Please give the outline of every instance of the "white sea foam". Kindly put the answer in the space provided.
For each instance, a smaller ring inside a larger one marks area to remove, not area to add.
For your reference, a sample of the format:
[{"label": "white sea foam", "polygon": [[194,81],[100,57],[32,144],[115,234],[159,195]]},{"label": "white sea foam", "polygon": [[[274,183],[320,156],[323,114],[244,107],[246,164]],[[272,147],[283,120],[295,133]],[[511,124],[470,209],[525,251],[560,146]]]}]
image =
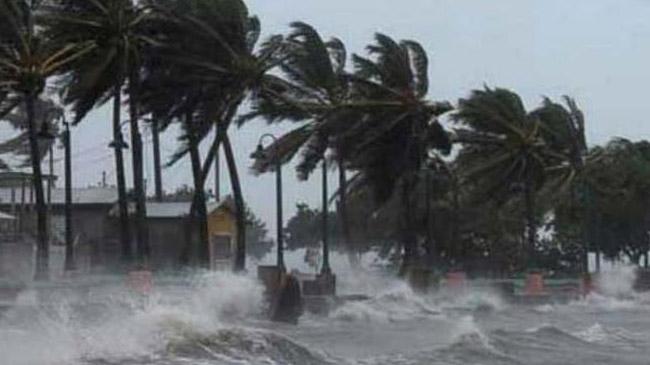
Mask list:
[{"label": "white sea foam", "polygon": [[633,286],[636,276],[636,267],[627,265],[617,265],[606,271],[601,272],[598,276],[597,285],[597,290],[605,296],[616,297],[630,296],[634,294]]},{"label": "white sea foam", "polygon": [[[147,300],[117,287],[103,290],[94,299],[87,296],[80,302],[77,296],[59,296],[38,307],[33,306],[33,296],[25,296],[28,300],[19,301],[19,305],[10,311],[0,323],[0,351],[3,357],[3,363],[17,365],[52,364],[73,364],[84,359],[106,359],[133,358],[153,356],[164,348],[169,341],[186,333],[213,333],[223,328],[232,320],[259,313],[263,290],[256,281],[249,278],[228,273],[201,273],[195,275],[186,289],[174,296],[172,301],[165,295],[152,295]],[[98,311],[95,318],[78,318],[79,314],[72,308]]]}]

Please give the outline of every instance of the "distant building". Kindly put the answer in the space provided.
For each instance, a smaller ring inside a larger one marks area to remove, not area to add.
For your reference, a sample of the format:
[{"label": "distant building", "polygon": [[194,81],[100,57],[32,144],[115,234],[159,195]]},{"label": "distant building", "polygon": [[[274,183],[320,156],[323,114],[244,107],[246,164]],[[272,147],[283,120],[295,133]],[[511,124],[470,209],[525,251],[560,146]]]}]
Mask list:
[{"label": "distant building", "polygon": [[[72,194],[73,210],[72,208],[73,233],[78,268],[85,271],[109,269],[118,265],[121,254],[119,223],[117,216],[117,189],[113,187],[74,188]],[[147,202],[147,219],[151,249],[150,265],[153,270],[173,269],[178,266],[189,238],[190,231],[189,220],[190,202]],[[31,261],[33,248],[34,242],[31,237],[36,230],[34,199],[30,191],[31,184],[23,185],[25,176],[7,176],[15,179],[2,180],[3,173],[0,173],[0,235],[14,235],[23,237],[21,243],[9,242],[5,246],[12,245],[12,250],[0,250],[3,256],[10,254],[16,244],[20,244],[25,260]],[[223,201],[208,203],[211,267],[215,269],[231,267],[236,243],[235,215],[231,198]],[[65,241],[65,189],[51,188],[49,195],[46,188],[46,201],[48,205],[51,246],[51,269],[56,270],[62,269],[63,249]],[[132,252],[135,253],[135,238],[132,238]],[[128,208],[133,212],[133,204]],[[0,263],[0,276],[3,270]]]}]

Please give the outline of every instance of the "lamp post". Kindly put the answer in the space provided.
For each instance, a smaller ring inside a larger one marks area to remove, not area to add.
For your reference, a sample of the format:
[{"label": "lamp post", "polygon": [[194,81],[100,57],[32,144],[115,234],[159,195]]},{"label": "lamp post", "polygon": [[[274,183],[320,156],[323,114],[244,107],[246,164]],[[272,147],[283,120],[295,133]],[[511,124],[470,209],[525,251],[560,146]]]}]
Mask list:
[{"label": "lamp post", "polygon": [[[274,161],[276,174],[276,205],[277,227],[277,265],[283,272],[286,270],[284,261],[283,229],[282,192],[282,178],[281,167],[282,163],[280,156],[276,156]],[[278,139],[271,134],[266,133],[260,137],[256,151],[251,154],[251,158],[258,160],[260,160],[268,157],[263,145],[264,139],[269,138],[273,140],[273,143],[277,143]]]},{"label": "lamp post", "polygon": [[76,269],[73,241],[72,218],[72,184],[71,161],[71,136],[69,126],[69,124],[63,116],[64,133],[63,131],[63,140],[65,152],[65,232],[65,260],[64,267],[65,271],[72,271]]},{"label": "lamp post", "polygon": [[[113,131],[114,139],[107,146],[115,151],[115,159],[117,184],[119,201],[118,201],[120,225],[121,252],[123,264],[130,263],[131,259],[131,248],[130,239],[131,241],[128,212],[128,202],[126,198],[126,185],[124,167],[123,149],[128,149],[128,145],[124,140],[121,130],[121,125],[115,122]],[[114,114],[118,109],[119,103],[115,103],[114,108]]]},{"label": "lamp post", "polygon": [[323,257],[323,262],[321,272],[321,274],[326,275],[331,275],[331,269],[329,259],[329,250],[328,227],[328,193],[327,170],[327,162],[325,158],[323,158],[322,169],[322,229]]}]

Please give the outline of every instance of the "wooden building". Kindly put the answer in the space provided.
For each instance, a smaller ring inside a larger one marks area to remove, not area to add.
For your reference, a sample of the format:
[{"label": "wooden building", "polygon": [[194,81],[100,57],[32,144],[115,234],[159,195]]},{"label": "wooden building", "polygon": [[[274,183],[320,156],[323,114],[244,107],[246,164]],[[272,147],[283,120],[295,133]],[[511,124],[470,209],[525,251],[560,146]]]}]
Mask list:
[{"label": "wooden building", "polygon": [[[151,253],[149,264],[153,270],[173,269],[177,267],[186,253],[187,244],[190,239],[191,229],[189,215],[192,202],[147,202],[147,220]],[[236,217],[232,199],[228,198],[219,202],[211,202],[207,204],[210,265],[212,270],[226,270],[232,268],[237,241],[236,232]],[[110,215],[116,225],[118,222],[118,208],[116,204],[111,211]],[[130,214],[134,213],[134,205],[129,205]]]}]

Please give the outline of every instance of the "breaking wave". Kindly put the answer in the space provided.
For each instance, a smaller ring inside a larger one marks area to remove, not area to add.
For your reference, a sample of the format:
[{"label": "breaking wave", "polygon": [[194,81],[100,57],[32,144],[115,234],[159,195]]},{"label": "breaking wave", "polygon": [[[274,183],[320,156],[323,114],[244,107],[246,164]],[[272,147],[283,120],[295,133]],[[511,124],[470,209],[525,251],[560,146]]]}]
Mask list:
[{"label": "breaking wave", "polygon": [[[93,282],[86,290],[69,288],[42,288],[29,290],[0,320],[0,351],[6,364],[19,365],[50,364],[57,365],[91,362],[119,363],[117,359],[134,359],[155,357],[165,353],[167,345],[192,333],[192,338],[205,338],[228,329],[234,322],[261,315],[262,289],[256,281],[250,278],[227,273],[197,273],[173,285],[160,285],[160,291],[146,298],[125,290],[119,278],[109,284],[99,285]],[[42,305],[34,305],[34,296],[41,298]]]}]

